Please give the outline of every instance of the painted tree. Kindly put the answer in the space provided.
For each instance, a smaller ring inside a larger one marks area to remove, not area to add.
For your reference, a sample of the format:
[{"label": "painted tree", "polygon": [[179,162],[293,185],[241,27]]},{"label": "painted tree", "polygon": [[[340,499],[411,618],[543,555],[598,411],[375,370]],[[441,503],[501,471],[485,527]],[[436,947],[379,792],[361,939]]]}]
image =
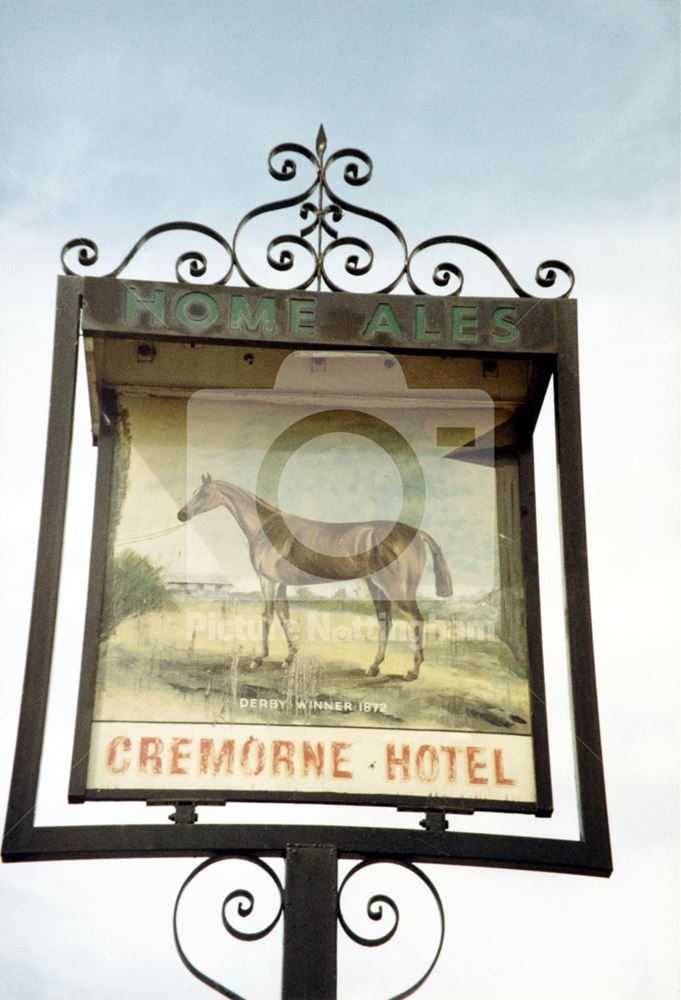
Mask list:
[{"label": "painted tree", "polygon": [[130,617],[170,608],[174,606],[174,600],[163,584],[160,568],[156,566],[147,558],[127,548],[113,560],[107,580],[105,605],[102,620],[101,638],[106,639],[112,634],[121,622]]},{"label": "painted tree", "polygon": [[311,588],[307,586],[298,586],[295,590],[295,595],[296,599],[303,600],[315,600],[317,596]]}]

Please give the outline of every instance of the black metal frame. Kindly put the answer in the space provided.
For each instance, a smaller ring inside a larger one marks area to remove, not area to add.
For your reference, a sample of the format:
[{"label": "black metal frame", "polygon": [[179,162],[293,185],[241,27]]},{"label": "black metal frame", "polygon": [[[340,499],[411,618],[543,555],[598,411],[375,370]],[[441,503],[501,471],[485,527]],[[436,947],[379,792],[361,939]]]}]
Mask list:
[{"label": "black metal frame", "polygon": [[[59,583],[72,427],[80,311],[83,299],[83,279],[71,276],[60,278],[45,479],[36,580],[25,684],[2,856],[8,861],[143,856],[188,856],[237,853],[255,856],[284,855],[289,845],[327,845],[342,854],[364,858],[439,862],[608,875],[611,865],[590,624],[579,418],[576,322],[558,324],[558,349],[555,358],[555,398],[568,632],[581,832],[580,840],[448,832],[442,803],[427,812],[423,830],[297,825],[192,824],[193,804],[179,804],[174,825],[36,827],[33,821],[46,712]],[[530,450],[523,460],[522,491],[526,498],[533,492]],[[537,559],[532,525],[524,549],[531,569]],[[97,503],[104,503],[106,485],[100,479]]]}]

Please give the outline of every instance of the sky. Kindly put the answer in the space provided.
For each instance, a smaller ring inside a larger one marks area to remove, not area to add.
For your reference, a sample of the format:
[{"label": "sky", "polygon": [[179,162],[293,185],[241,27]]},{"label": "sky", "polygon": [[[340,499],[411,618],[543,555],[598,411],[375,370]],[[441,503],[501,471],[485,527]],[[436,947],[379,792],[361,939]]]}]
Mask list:
[{"label": "sky", "polygon": [[[2,353],[3,655],[0,739],[2,796],[9,783],[27,640],[44,460],[55,286],[60,249],[71,237],[88,236],[101,248],[94,275],[112,270],[147,228],[172,219],[198,220],[229,236],[245,211],[288,194],[266,172],[267,153],[286,140],[312,147],[322,121],[330,148],[360,147],[374,158],[373,181],[354,192],[355,199],[397,221],[411,245],[440,233],[465,234],[492,246],[526,288],[543,259],[564,259],[576,273],[587,518],[597,674],[615,871],[610,879],[458,867],[428,868],[447,909],[447,934],[440,962],[418,996],[436,998],[668,999],[678,992],[678,655],[679,5],[672,0],[369,2],[338,5],[206,2],[191,8],[176,2],[3,2],[0,6],[0,250],[3,297],[0,344]],[[0,996],[6,1000],[210,995],[185,969],[174,952],[170,927],[174,897],[195,863],[188,859],[3,865],[0,913]],[[95,451],[90,445],[87,402],[79,395],[55,663],[37,822],[152,822],[160,818],[142,804],[67,806],[65,800],[82,629]],[[537,434],[544,643],[557,808],[545,831],[573,837],[576,827],[563,659],[561,594],[555,584],[555,500],[550,421],[543,416]],[[390,874],[378,885],[406,893],[397,952],[356,954],[340,932],[339,996],[372,998],[404,989],[431,960],[434,930],[427,902]],[[199,899],[191,944],[198,963],[249,998],[271,997],[278,990],[281,938],[229,951],[218,919],[208,921]],[[457,249],[468,295],[512,294],[489,263]],[[136,259],[129,276],[172,280],[175,242],[159,239]],[[534,819],[485,816],[451,820],[457,829],[526,831]],[[359,821],[380,827],[395,817],[373,808]],[[254,808],[255,821],[271,822],[283,807]],[[306,806],[297,813],[307,823],[319,807]]]}]

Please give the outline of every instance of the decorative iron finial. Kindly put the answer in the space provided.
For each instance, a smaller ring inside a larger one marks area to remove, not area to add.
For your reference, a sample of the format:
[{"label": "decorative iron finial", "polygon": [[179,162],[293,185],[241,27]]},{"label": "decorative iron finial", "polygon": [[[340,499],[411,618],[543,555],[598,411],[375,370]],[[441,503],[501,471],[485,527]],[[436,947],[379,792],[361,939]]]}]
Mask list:
[{"label": "decorative iron finial", "polygon": [[[329,175],[342,160],[345,164],[341,178],[350,187],[364,186],[371,179],[373,168],[371,157],[357,148],[342,148],[324,159],[328,138],[321,124],[316,139],[315,152],[297,143],[283,143],[274,147],[268,157],[268,171],[276,181],[289,182],[296,178],[300,164],[305,160],[314,167],[311,184],[298,194],[263,205],[248,212],[237,225],[231,243],[211,227],[191,222],[169,222],[152,228],[140,238],[115,269],[103,276],[118,277],[147,242],[158,234],[171,231],[191,231],[200,233],[221,246],[228,256],[228,270],[213,284],[227,284],[235,273],[250,287],[264,284],[254,278],[239,255],[239,241],[245,227],[258,217],[299,206],[299,215],[304,224],[297,233],[287,233],[274,237],[267,246],[265,260],[268,267],[279,273],[291,271],[298,265],[297,256],[299,249],[310,270],[290,288],[307,289],[313,285],[333,291],[391,292],[401,284],[417,294],[435,294],[443,288],[450,297],[460,296],[465,276],[457,264],[447,261],[438,262],[431,274],[432,289],[426,291],[416,280],[414,267],[417,257],[426,250],[447,245],[469,247],[488,258],[519,297],[535,297],[536,293],[526,291],[494,251],[481,242],[469,237],[447,234],[426,239],[410,250],[401,229],[386,216],[350,202],[331,187]],[[396,241],[401,256],[390,281],[374,289],[341,286],[328,272],[331,259],[338,261],[337,250],[346,253],[342,268],[350,279],[363,278],[373,271],[375,255],[372,246],[365,238],[350,234],[341,235],[337,225],[356,216],[388,231]],[[558,297],[568,297],[574,285],[574,273],[568,265],[558,260],[548,260],[537,265],[535,280],[540,289],[554,288],[559,273],[567,277],[568,287]],[[63,271],[71,276],[75,273],[65,258],[76,249],[79,266],[87,269],[97,263],[99,250],[89,238],[76,238],[66,243],[61,252]],[[202,278],[207,272],[207,258],[200,251],[187,251],[178,257],[175,268],[177,281],[184,282]],[[306,238],[316,232],[316,245]],[[181,272],[188,263],[189,278]]]},{"label": "decorative iron finial", "polygon": [[316,141],[316,148],[319,160],[323,160],[323,155],[327,147],[327,138],[323,124],[320,124]]}]

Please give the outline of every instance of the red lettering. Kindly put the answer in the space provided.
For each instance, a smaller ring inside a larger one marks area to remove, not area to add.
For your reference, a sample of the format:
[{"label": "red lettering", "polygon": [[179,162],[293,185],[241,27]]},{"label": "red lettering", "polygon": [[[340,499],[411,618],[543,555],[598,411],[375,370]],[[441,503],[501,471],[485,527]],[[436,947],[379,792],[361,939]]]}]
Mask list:
[{"label": "red lettering", "polygon": [[436,748],[431,745],[422,745],[417,752],[416,757],[416,774],[422,781],[431,782],[435,781],[438,775],[439,767],[439,760]]},{"label": "red lettering", "polygon": [[182,766],[181,762],[190,758],[190,754],[181,750],[181,745],[191,745],[191,740],[187,738],[173,738],[171,745],[171,757],[170,774],[188,774],[187,769]]},{"label": "red lettering", "polygon": [[500,749],[494,749],[494,759],[495,779],[497,785],[515,785],[515,780],[510,778],[506,778],[504,774],[502,750]]},{"label": "red lettering", "polygon": [[477,771],[487,769],[487,763],[484,761],[476,761],[476,756],[485,751],[480,747],[471,746],[467,748],[467,772],[469,784],[487,784],[489,779],[485,776],[478,776]]},{"label": "red lettering", "polygon": [[402,745],[402,757],[397,757],[394,744],[388,744],[386,748],[386,772],[387,780],[391,781],[396,780],[396,768],[401,766],[402,772],[402,780],[405,781],[409,779],[409,769],[410,749],[408,745]]},{"label": "red lettering", "polygon": [[163,741],[157,737],[142,737],[140,740],[139,755],[139,771],[147,771],[147,765],[151,763],[153,773],[160,774],[162,770],[162,764],[161,755],[163,748]]},{"label": "red lettering", "polygon": [[457,778],[456,761],[456,752],[457,748],[452,746],[441,746],[441,750],[445,755],[447,766],[447,777],[450,782],[456,782]]},{"label": "red lettering", "polygon": [[311,769],[317,776],[321,776],[323,772],[324,762],[324,745],[318,741],[315,747],[307,741],[303,741],[302,749],[303,759],[303,776],[306,776]]},{"label": "red lettering", "polygon": [[125,753],[129,753],[132,746],[131,740],[127,737],[119,736],[112,739],[109,745],[107,756],[107,767],[113,773],[123,773],[130,767],[130,760],[124,758],[117,761],[117,755],[119,750]]},{"label": "red lettering", "polygon": [[341,769],[343,765],[347,765],[351,762],[343,755],[343,751],[348,750],[351,745],[343,742],[332,742],[332,776],[338,778],[352,778],[353,775],[351,771]]},{"label": "red lettering", "polygon": [[294,746],[293,742],[282,740],[275,740],[273,743],[272,758],[272,775],[277,777],[282,767],[288,776],[293,776],[294,770],[293,758]]},{"label": "red lettering", "polygon": [[[254,776],[260,774],[264,768],[265,760],[265,748],[263,743],[256,738],[250,737],[242,747],[240,758],[241,769],[245,774]],[[255,759],[251,760],[252,755],[251,750],[255,750]]]},{"label": "red lettering", "polygon": [[206,775],[210,767],[214,776],[222,769],[224,774],[232,774],[234,765],[234,740],[223,740],[219,751],[216,755],[214,740],[206,738],[200,740],[200,755],[199,772]]}]

